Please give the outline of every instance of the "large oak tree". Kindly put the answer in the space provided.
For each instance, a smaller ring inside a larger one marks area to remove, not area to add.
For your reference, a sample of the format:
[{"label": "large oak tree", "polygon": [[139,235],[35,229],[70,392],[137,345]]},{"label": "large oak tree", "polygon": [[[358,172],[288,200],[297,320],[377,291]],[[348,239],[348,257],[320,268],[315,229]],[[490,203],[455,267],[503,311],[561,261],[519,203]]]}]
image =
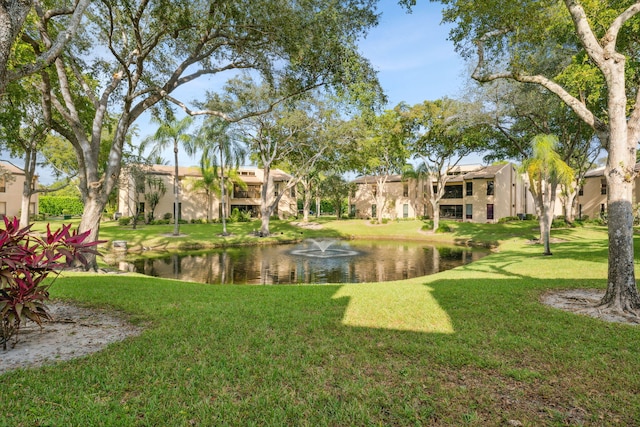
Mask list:
[{"label": "large oak tree", "polygon": [[[633,224],[632,192],[635,175],[636,150],[640,134],[640,110],[637,106],[640,95],[636,73],[638,66],[637,50],[639,46],[638,31],[640,2],[556,0],[508,2],[493,0],[473,2],[457,0],[441,0],[445,6],[444,21],[455,24],[450,35],[459,51],[467,57],[477,56],[478,64],[472,76],[477,80],[486,82],[498,79],[511,79],[526,83],[540,85],[556,95],[592,128],[609,153],[605,173],[608,186],[609,239],[608,286],[601,305],[614,309],[637,314],[640,309],[640,296],[637,290],[634,271]],[[600,95],[605,108],[594,108],[584,96],[580,84],[589,84],[595,75],[600,76],[604,82]],[[544,59],[550,56],[561,59],[551,65]],[[567,82],[566,74],[573,76],[573,82]]]},{"label": "large oak tree", "polygon": [[[123,144],[130,127],[143,113],[162,102],[173,102],[190,111],[188,103],[172,95],[176,89],[204,76],[239,70],[251,70],[268,81],[283,80],[287,92],[299,93],[309,88],[326,85],[342,90],[361,88],[363,83],[377,81],[370,65],[357,51],[356,40],[378,21],[374,9],[376,1],[347,0],[329,3],[319,0],[301,2],[276,0],[254,2],[230,0],[210,1],[164,0],[103,0],[90,4],[81,39],[55,61],[53,73],[44,75],[41,87],[51,106],[52,127],[74,145],[80,168],[80,187],[85,205],[80,231],[91,230],[90,238],[97,238],[100,219],[109,194],[116,184],[120,173]],[[114,130],[113,139],[102,140],[102,128],[111,123]],[[89,116],[79,114],[87,103],[94,113]],[[107,149],[107,162],[99,162],[99,153]],[[225,117],[224,112],[208,111],[207,113]]]}]

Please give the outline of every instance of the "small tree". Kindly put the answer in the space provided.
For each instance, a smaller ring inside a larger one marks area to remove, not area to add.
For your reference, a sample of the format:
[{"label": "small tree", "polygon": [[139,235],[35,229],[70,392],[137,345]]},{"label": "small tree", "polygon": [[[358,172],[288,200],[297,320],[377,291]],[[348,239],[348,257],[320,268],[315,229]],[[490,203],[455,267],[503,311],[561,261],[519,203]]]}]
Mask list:
[{"label": "small tree", "polygon": [[342,209],[343,203],[355,189],[355,184],[348,182],[340,175],[333,174],[329,176],[320,183],[320,192],[325,199],[329,200],[334,207],[336,213],[337,219],[340,219],[342,215]]},{"label": "small tree", "polygon": [[145,194],[145,200],[149,205],[149,213],[147,216],[147,222],[153,221],[155,217],[155,210],[161,199],[166,193],[167,188],[163,180],[156,176],[151,175],[147,175],[146,182],[148,190]]},{"label": "small tree", "polygon": [[569,185],[573,180],[573,170],[563,161],[555,150],[559,140],[553,135],[539,135],[532,140],[533,156],[523,163],[523,169],[528,175],[530,183],[530,191],[533,196],[540,226],[540,241],[544,246],[544,255],[551,255],[550,246],[550,230],[553,217],[558,186],[562,184]]},{"label": "small tree", "polygon": [[28,319],[42,327],[43,320],[51,319],[45,305],[49,298],[49,288],[53,283],[44,281],[50,273],[58,274],[59,270],[76,262],[87,266],[86,254],[98,255],[94,246],[101,242],[86,242],[89,231],[79,234],[75,230],[71,232],[71,225],[64,225],[60,230],[52,231],[47,225],[46,237],[41,237],[30,230],[31,226],[20,228],[19,218],[11,219],[4,217],[4,229],[0,231],[0,341],[5,351],[10,338],[15,337],[14,347],[17,340],[17,335],[24,320]]}]

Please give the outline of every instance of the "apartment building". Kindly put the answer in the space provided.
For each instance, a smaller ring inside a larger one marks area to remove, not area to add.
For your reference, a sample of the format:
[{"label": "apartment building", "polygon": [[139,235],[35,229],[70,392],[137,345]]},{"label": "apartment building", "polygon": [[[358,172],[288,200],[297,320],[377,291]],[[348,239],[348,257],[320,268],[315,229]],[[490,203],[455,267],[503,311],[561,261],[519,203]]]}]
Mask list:
[{"label": "apartment building", "polygon": [[[153,189],[147,182],[144,187],[135,188],[133,179],[128,174],[127,170],[123,170],[118,193],[118,213],[123,216],[134,216],[138,206],[138,213],[144,213],[146,218],[150,210],[148,194],[155,191],[160,197],[153,214],[156,219],[162,218],[169,213],[173,219],[175,202],[174,187],[174,166],[154,165],[145,171],[145,175],[163,183]],[[177,208],[178,218],[186,221],[208,219],[219,219],[223,211],[219,193],[212,193],[208,197],[206,190],[195,183],[202,180],[202,175],[198,167],[180,167],[178,171],[179,204]],[[260,213],[261,195],[264,178],[263,170],[259,168],[241,168],[237,173],[246,186],[235,185],[232,191],[228,193],[225,205],[227,218],[236,208],[243,212],[249,212],[252,217],[258,217]],[[286,218],[297,214],[295,191],[288,190],[281,198],[274,214],[281,218]],[[278,169],[271,171],[268,197],[272,201],[285,187],[291,176]],[[157,191],[157,187],[164,187],[164,195]]]},{"label": "apartment building", "polygon": [[[443,198],[439,202],[440,218],[462,220],[473,222],[497,222],[500,218],[535,212],[533,201],[529,193],[527,184],[522,178],[513,164],[501,164],[491,166],[471,165],[457,166],[449,170]],[[405,179],[398,175],[389,176],[383,190],[386,202],[384,208],[380,209],[376,204],[375,197],[378,190],[375,179],[367,176],[356,179],[356,190],[349,201],[351,215],[358,218],[376,218],[379,214],[384,218],[394,219],[401,218],[414,218],[422,216],[433,217],[433,210],[428,198],[432,191],[437,191],[437,183],[434,178],[420,179],[411,178]]]},{"label": "apartment building", "polygon": [[[7,162],[0,162],[0,218],[5,216],[14,217],[20,217],[22,199],[22,195],[25,183],[25,175],[23,171],[17,167]],[[31,198],[29,209],[32,216],[38,213],[38,194],[34,194]],[[37,177],[34,177],[32,186],[37,186]]]},{"label": "apartment building", "polygon": [[[583,184],[579,189],[576,198],[576,218],[596,218],[607,211],[607,194],[608,190],[604,167],[600,167],[589,171],[585,175]],[[637,163],[634,169],[635,173],[633,199],[634,204],[640,202],[640,163]]]}]

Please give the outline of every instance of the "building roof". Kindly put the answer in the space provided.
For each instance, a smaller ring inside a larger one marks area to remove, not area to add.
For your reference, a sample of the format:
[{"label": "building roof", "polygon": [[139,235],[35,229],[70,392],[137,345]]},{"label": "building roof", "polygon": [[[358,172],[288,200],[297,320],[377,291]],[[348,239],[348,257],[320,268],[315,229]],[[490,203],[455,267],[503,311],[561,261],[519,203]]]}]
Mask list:
[{"label": "building roof", "polygon": [[15,166],[10,163],[4,161],[0,161],[0,169],[5,173],[7,172],[11,174],[20,175],[25,175],[23,170]]},{"label": "building roof", "polygon": [[[488,179],[495,178],[495,175],[502,169],[512,165],[509,163],[505,164],[501,164],[488,166],[476,165],[459,165],[450,169],[450,173],[448,176],[447,183],[461,183],[468,180],[477,179]],[[366,184],[375,183],[375,177],[371,176],[361,176],[352,181],[357,184]],[[387,180],[387,182],[401,182],[403,180],[401,175],[390,175]]]},{"label": "building roof", "polygon": [[486,166],[479,170],[467,173],[463,176],[464,180],[481,179],[486,179],[495,178],[496,173],[505,167],[511,164],[499,164],[497,165]]},{"label": "building roof", "polygon": [[[352,182],[358,184],[371,184],[376,183],[376,176],[366,175],[365,176],[361,176],[353,180]],[[389,175],[386,181],[387,182],[399,182],[403,181],[402,176],[400,175]]]},{"label": "building roof", "polygon": [[585,178],[589,177],[604,176],[604,172],[605,166],[587,171],[584,176],[585,176]]}]

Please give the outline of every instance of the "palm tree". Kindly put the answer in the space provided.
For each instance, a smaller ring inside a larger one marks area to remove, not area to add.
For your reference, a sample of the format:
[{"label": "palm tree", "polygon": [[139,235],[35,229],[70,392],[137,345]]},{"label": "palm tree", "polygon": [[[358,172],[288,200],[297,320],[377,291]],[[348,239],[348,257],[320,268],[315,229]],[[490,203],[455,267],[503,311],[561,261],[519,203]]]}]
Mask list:
[{"label": "palm tree", "polygon": [[164,121],[152,116],[152,121],[160,125],[155,134],[143,141],[144,146],[151,143],[155,145],[150,156],[156,156],[160,151],[164,150],[173,144],[174,158],[174,231],[173,235],[179,235],[180,195],[178,165],[178,159],[179,145],[182,145],[185,150],[189,155],[193,155],[195,151],[194,138],[188,131],[193,121],[189,115],[180,120],[173,118]]},{"label": "palm tree", "polygon": [[540,241],[544,246],[544,255],[552,255],[550,248],[550,229],[553,218],[557,189],[560,184],[569,185],[573,180],[574,170],[562,160],[560,156],[555,150],[558,144],[558,138],[554,135],[537,135],[531,142],[533,150],[533,155],[523,163],[522,168],[528,175],[530,183],[530,191],[534,198],[540,226]]},{"label": "palm tree", "polygon": [[[236,171],[247,155],[245,147],[241,145],[229,130],[229,123],[217,117],[210,117],[205,122],[199,131],[196,140],[196,145],[203,150],[203,157],[211,166],[213,174],[220,177],[219,187],[221,204],[221,221],[223,225],[223,235],[227,235],[226,220],[227,210],[226,203],[227,199],[226,194],[227,187],[232,187],[234,183],[244,187],[246,184],[238,178]],[[227,169],[228,176],[224,176]]]},{"label": "palm tree", "polygon": [[192,190],[202,190],[205,194],[207,202],[207,223],[211,220],[212,215],[211,210],[213,193],[218,191],[220,183],[218,179],[217,166],[212,161],[209,156],[203,154],[200,160],[199,171],[200,169],[201,178],[194,178],[190,183]]}]

